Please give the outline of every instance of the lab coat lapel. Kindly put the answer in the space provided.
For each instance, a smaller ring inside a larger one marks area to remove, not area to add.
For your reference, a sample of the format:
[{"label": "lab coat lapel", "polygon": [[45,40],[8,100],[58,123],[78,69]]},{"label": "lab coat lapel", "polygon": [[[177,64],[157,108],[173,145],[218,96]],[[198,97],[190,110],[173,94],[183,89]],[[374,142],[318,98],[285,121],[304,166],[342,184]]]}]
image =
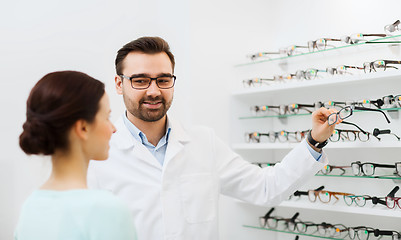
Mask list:
[{"label": "lab coat lapel", "polygon": [[160,164],[155,157],[151,154],[149,150],[139,142],[136,140],[134,138],[125,125],[122,116],[116,123],[117,132],[115,133],[113,137],[115,141],[118,148],[122,150],[132,148],[132,153],[134,158],[137,158],[146,162],[160,169],[161,169],[161,165]]},{"label": "lab coat lapel", "polygon": [[190,141],[188,134],[186,132],[179,123],[173,119],[169,117],[169,119],[171,126],[171,130],[169,138],[165,157],[163,166],[166,167],[169,163],[179,152],[183,150],[185,144]]}]

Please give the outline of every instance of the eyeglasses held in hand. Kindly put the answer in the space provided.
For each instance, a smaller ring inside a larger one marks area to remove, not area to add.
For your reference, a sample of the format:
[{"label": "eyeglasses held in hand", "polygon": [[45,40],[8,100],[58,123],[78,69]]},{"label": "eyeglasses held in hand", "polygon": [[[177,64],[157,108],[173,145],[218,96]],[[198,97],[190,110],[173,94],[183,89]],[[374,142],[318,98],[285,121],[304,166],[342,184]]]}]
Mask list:
[{"label": "eyeglasses held in hand", "polygon": [[333,125],[334,124],[339,120],[343,120],[350,117],[353,113],[353,109],[354,110],[371,111],[380,112],[383,114],[389,124],[390,122],[390,121],[387,116],[384,112],[378,109],[374,109],[362,107],[354,106],[347,106],[335,113],[333,113],[329,115],[327,120],[329,125]]},{"label": "eyeglasses held in hand", "polygon": [[364,72],[367,73],[373,72],[384,71],[388,68],[398,69],[397,67],[389,65],[390,64],[401,64],[401,61],[395,60],[375,60],[377,61],[370,62],[366,62],[363,64]]},{"label": "eyeglasses held in hand", "polygon": [[173,87],[175,83],[176,78],[177,77],[173,75],[159,76],[161,77],[152,78],[144,76],[133,76],[129,77],[124,75],[119,75],[123,78],[130,80],[131,84],[131,87],[134,89],[143,90],[149,88],[153,80],[155,81],[157,86],[161,89],[168,89]]}]

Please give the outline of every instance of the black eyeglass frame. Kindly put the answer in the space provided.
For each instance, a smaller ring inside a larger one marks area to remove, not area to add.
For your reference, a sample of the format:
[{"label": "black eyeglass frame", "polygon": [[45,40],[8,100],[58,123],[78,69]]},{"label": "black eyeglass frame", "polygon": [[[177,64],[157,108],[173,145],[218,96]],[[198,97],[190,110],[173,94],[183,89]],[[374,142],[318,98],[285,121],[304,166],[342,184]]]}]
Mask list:
[{"label": "black eyeglass frame", "polygon": [[[129,77],[125,75],[121,74],[119,76],[128,80],[130,80],[131,84],[131,87],[134,89],[140,90],[144,90],[149,88],[153,80],[154,81],[155,81],[158,88],[163,89],[170,89],[174,87],[176,79],[176,76],[174,75],[166,76],[162,76],[154,78],[148,77],[139,77],[135,76],[133,77]],[[133,82],[132,80],[136,78],[143,78],[150,79],[149,84],[147,87],[138,88],[133,86]],[[173,82],[172,86],[168,87],[161,87],[160,88],[158,78],[169,77],[173,78]]]}]

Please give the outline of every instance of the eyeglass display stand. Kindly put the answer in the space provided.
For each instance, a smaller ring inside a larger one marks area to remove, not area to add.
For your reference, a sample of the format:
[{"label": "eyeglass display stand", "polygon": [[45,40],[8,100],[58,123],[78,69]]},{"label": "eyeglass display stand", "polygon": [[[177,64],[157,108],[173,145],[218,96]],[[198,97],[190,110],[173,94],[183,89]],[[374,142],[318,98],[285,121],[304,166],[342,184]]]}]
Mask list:
[{"label": "eyeglass display stand", "polygon": [[[311,114],[306,112],[295,115],[273,116],[253,115],[250,110],[252,106],[292,104],[292,103],[311,104],[320,101],[355,101],[363,99],[377,99],[390,94],[395,95],[401,94],[401,70],[391,69],[382,72],[368,73],[356,70],[349,74],[329,76],[323,73],[313,80],[293,80],[256,87],[243,87],[242,80],[257,77],[264,77],[292,73],[310,68],[323,69],[340,65],[350,65],[361,66],[364,62],[382,59],[401,60],[400,51],[394,51],[398,46],[366,44],[361,43],[312,53],[299,54],[295,56],[274,58],[236,65],[233,71],[237,79],[238,89],[231,94],[231,147],[245,159],[251,162],[278,162],[293,148],[300,143],[278,142],[271,143],[262,138],[260,143],[245,143],[244,132],[293,131],[302,131],[311,128]],[[388,209],[384,206],[368,207],[347,206],[343,204],[310,203],[307,197],[301,201],[288,200],[276,207],[275,216],[288,217],[299,210],[301,219],[317,222],[341,223],[350,227],[363,225],[376,228],[401,230],[399,223],[401,216],[401,209]],[[331,165],[350,165],[351,161],[371,162],[389,164],[401,161],[401,142],[389,135],[383,135],[380,142],[373,138],[366,142],[354,141],[329,142],[325,149]],[[327,190],[374,196],[384,196],[396,185],[401,187],[401,180],[397,177],[388,177],[376,178],[360,176],[316,176],[302,186],[302,190],[313,189],[324,184]],[[303,235],[303,234],[260,228],[257,219],[266,213],[268,207],[260,207],[235,200],[241,219],[244,219],[243,226],[247,229],[266,230],[266,234],[254,233],[245,230],[250,239],[268,239],[277,240],[294,239],[292,234]],[[347,121],[355,123],[371,133],[374,128],[391,129],[391,132],[401,136],[400,107],[389,107],[385,111],[392,123],[388,124],[380,113],[370,112],[355,112]],[[358,130],[350,126],[340,124],[335,128]],[[319,236],[308,236],[312,238],[335,239]],[[312,219],[302,217],[309,214]],[[401,191],[395,195],[401,196]],[[401,37],[397,35],[389,38]]]}]

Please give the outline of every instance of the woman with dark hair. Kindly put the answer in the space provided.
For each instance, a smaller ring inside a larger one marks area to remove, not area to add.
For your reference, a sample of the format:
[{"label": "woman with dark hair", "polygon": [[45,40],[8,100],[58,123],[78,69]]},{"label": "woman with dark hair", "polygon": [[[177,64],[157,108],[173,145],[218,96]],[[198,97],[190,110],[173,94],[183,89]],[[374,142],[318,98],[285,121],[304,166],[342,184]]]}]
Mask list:
[{"label": "woman with dark hair", "polygon": [[128,208],[110,192],[98,190],[88,190],[86,179],[89,160],[104,160],[108,159],[109,142],[111,135],[117,130],[109,120],[110,110],[108,97],[105,92],[103,83],[81,72],[69,71],[48,73],[34,86],[27,101],[27,118],[20,136],[20,146],[24,152],[28,154],[51,155],[52,165],[52,173],[48,180],[26,200],[22,209],[18,225],[15,234],[15,239],[21,240],[28,239],[52,240],[69,239],[79,240],[88,239],[95,240],[108,239],[136,239],[132,220]]}]

